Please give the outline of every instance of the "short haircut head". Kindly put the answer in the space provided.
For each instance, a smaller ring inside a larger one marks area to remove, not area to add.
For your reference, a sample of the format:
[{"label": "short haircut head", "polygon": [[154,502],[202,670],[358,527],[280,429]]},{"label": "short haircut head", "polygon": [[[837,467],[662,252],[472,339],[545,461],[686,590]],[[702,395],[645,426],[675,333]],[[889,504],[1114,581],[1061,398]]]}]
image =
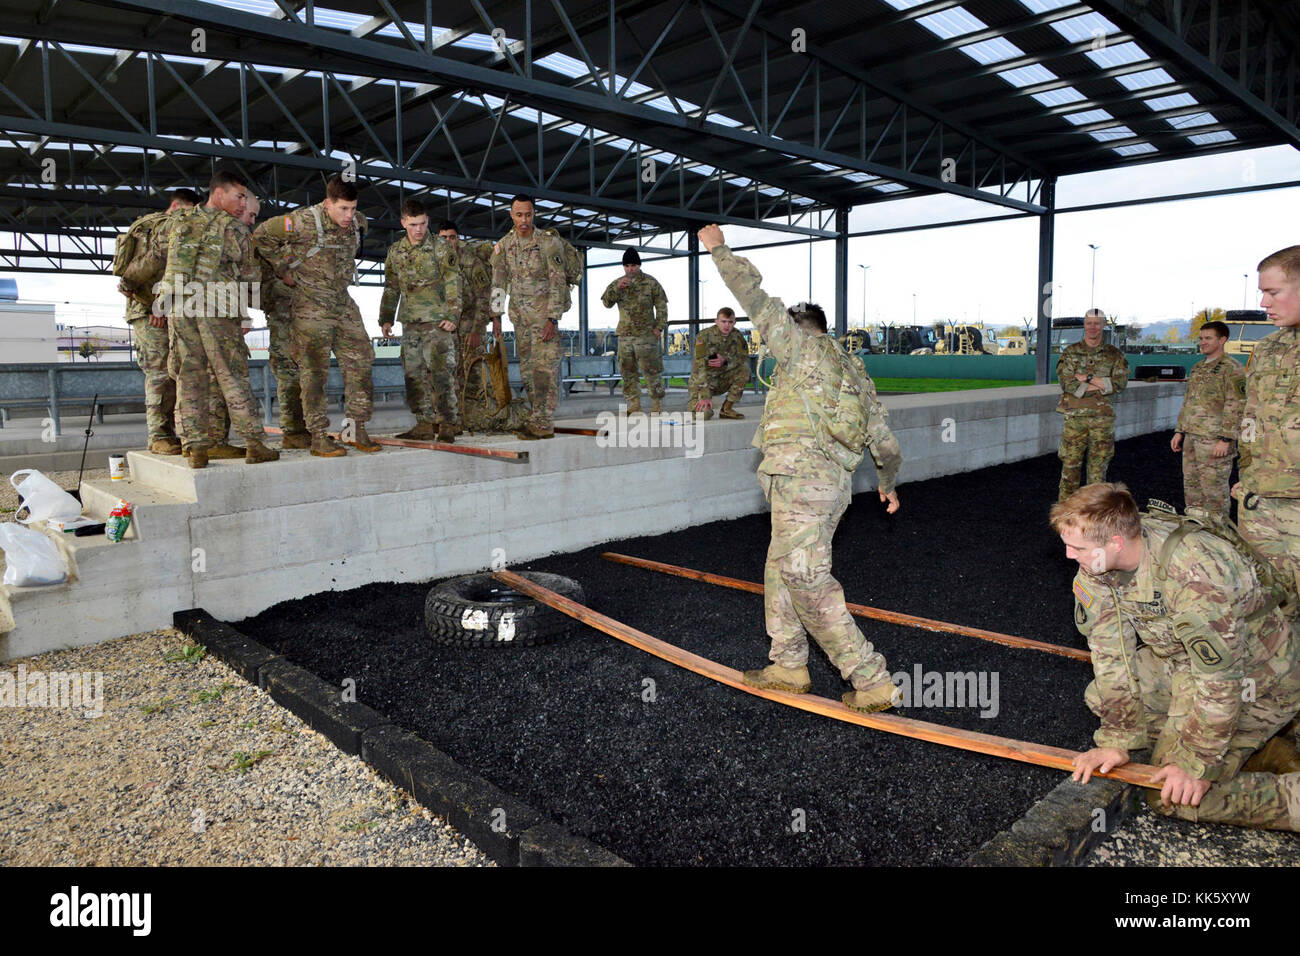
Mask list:
[{"label": "short haircut head", "polygon": [[1097,483],[1082,487],[1064,500],[1054,504],[1048,516],[1052,527],[1060,536],[1074,531],[1093,544],[1104,544],[1117,535],[1126,540],[1136,538],[1141,532],[1140,514],[1136,503],[1124,483]]},{"label": "short haircut head", "polygon": [[725,317],[731,319],[735,318],[735,311],[729,307],[723,307],[718,310],[717,317]]},{"label": "short haircut head", "polygon": [[828,331],[828,326],[825,312],[818,304],[809,302],[802,302],[788,308],[788,313],[798,326],[811,330],[816,330],[824,333]]},{"label": "short haircut head", "polygon": [[1227,338],[1230,334],[1228,326],[1222,321],[1215,320],[1207,322],[1202,326],[1200,331],[1210,331],[1222,338]]},{"label": "short haircut head", "polygon": [[196,206],[202,202],[202,197],[194,190],[187,187],[182,187],[172,191],[169,198],[169,202],[178,202],[187,206]]},{"label": "short haircut head", "polygon": [[1258,272],[1262,272],[1270,268],[1277,268],[1283,271],[1289,281],[1294,282],[1300,282],[1300,245],[1293,245],[1273,253],[1262,260],[1257,267]]},{"label": "short haircut head", "polygon": [[535,201],[531,196],[520,194],[513,197],[511,203],[512,207],[516,203],[526,203],[532,205],[535,209]]},{"label": "short haircut head", "polygon": [[404,201],[400,210],[400,219],[414,219],[423,216],[427,216],[427,210],[424,204],[418,199],[411,198]]},{"label": "short haircut head", "polygon": [[440,233],[448,230],[456,232],[458,236],[460,231],[457,222],[449,219],[444,219],[438,224],[436,231]]},{"label": "short haircut head", "polygon": [[329,179],[326,185],[326,197],[331,200],[352,202],[357,201],[359,195],[357,185],[354,181],[345,180],[338,174]]},{"label": "short haircut head", "polygon": [[1106,321],[1107,317],[1103,310],[1095,308],[1090,308],[1085,314],[1085,319],[1095,317]]},{"label": "short haircut head", "polygon": [[215,171],[209,182],[209,193],[234,187],[248,189],[248,184],[244,178],[232,170],[223,168]]}]

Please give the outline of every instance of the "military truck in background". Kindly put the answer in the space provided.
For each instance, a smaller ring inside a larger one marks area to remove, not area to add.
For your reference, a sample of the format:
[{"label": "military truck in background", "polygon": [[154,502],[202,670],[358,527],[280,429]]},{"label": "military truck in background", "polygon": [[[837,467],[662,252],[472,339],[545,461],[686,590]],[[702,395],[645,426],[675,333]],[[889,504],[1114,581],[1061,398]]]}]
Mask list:
[{"label": "military truck in background", "polygon": [[[1083,340],[1084,332],[1084,316],[1072,316],[1052,319],[1050,351],[1054,354],[1058,353],[1066,346]],[[1108,321],[1103,331],[1103,342],[1114,345],[1122,352],[1127,351],[1128,327]],[[1036,355],[1038,344],[1038,329],[1030,328],[1028,334],[1028,352]]]},{"label": "military truck in background", "polygon": [[1230,331],[1225,350],[1227,354],[1250,355],[1256,343],[1277,329],[1268,319],[1265,310],[1226,310],[1224,321]]}]

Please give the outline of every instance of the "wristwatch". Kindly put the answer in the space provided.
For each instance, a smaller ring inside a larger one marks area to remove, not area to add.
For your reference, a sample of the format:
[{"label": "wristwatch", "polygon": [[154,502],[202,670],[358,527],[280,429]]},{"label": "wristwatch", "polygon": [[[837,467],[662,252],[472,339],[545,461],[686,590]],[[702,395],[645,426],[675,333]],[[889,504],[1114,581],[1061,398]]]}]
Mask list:
[{"label": "wristwatch", "polygon": [[548,317],[547,321],[552,323],[558,327],[559,320],[555,318],[550,318]]},{"label": "wristwatch", "polygon": [[1086,384],[1092,384],[1094,377],[1092,374],[1088,374],[1086,380]]}]

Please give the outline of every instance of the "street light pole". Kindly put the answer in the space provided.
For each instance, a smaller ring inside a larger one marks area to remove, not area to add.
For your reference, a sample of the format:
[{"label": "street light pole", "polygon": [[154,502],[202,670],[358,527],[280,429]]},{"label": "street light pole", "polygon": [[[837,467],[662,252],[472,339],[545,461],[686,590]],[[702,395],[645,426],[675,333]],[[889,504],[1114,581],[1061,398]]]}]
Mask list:
[{"label": "street light pole", "polygon": [[1095,309],[1095,286],[1096,264],[1096,255],[1099,245],[1093,244],[1088,244],[1092,252],[1092,271],[1090,291],[1090,310]]},{"label": "street light pole", "polygon": [[867,271],[870,267],[870,265],[859,264],[859,267],[862,271],[863,291],[862,314],[862,323],[865,330],[867,323],[867,306],[866,291],[867,287],[866,283],[867,275]]},{"label": "street light pole", "polygon": [[1243,274],[1243,311],[1247,309],[1248,297],[1248,282],[1249,274]]}]

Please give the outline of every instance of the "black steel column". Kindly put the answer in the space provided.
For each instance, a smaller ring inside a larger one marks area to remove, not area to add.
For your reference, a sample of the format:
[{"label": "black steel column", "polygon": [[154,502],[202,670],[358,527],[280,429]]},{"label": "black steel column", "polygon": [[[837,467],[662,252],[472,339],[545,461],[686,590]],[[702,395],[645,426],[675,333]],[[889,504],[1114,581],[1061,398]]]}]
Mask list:
[{"label": "black steel column", "polygon": [[1054,246],[1055,178],[1045,178],[1042,184],[1040,201],[1047,211],[1040,215],[1037,303],[1037,349],[1035,363],[1036,384],[1047,384],[1052,370],[1051,337]]},{"label": "black steel column", "polygon": [[847,334],[848,324],[847,310],[848,306],[848,259],[849,207],[836,209],[835,220],[835,284],[834,288],[835,304],[834,326],[835,334],[841,339]]},{"label": "black steel column", "polygon": [[695,342],[700,323],[700,298],[699,291],[700,269],[700,248],[698,236],[695,231],[690,231],[688,237],[688,284],[687,317],[690,321],[688,354],[693,356]]},{"label": "black steel column", "polygon": [[588,354],[588,333],[589,319],[588,296],[588,248],[584,246],[580,248],[583,262],[582,274],[579,289],[579,339],[580,347],[576,350],[575,354],[584,356]]}]

